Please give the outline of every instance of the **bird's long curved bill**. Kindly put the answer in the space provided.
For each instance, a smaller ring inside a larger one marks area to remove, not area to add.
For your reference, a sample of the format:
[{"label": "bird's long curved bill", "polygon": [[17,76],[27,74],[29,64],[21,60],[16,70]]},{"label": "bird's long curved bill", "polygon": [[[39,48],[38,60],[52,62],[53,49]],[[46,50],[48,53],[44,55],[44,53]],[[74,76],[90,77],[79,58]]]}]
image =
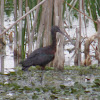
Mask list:
[{"label": "bird's long curved bill", "polygon": [[66,37],[67,37],[65,33],[64,35],[64,31],[63,33],[60,29],[59,33],[60,33]]},{"label": "bird's long curved bill", "polygon": [[64,34],[65,33],[60,30],[59,32],[63,35],[68,38],[71,43],[75,46],[75,44],[68,35]]}]

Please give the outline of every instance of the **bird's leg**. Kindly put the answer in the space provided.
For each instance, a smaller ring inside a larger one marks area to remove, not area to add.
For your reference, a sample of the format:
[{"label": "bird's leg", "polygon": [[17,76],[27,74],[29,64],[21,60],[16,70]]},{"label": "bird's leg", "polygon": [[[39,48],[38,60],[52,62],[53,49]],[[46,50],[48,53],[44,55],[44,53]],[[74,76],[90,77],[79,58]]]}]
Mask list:
[{"label": "bird's leg", "polygon": [[43,84],[43,79],[44,73],[45,69],[44,71],[45,67],[46,66],[42,66],[41,69],[42,74],[41,77],[41,84]]},{"label": "bird's leg", "polygon": [[28,69],[27,73],[28,72],[29,77],[28,77],[30,82],[28,83],[32,83],[31,73],[30,73]]},{"label": "bird's leg", "polygon": [[45,70],[45,66],[43,66],[42,65],[41,70]]}]

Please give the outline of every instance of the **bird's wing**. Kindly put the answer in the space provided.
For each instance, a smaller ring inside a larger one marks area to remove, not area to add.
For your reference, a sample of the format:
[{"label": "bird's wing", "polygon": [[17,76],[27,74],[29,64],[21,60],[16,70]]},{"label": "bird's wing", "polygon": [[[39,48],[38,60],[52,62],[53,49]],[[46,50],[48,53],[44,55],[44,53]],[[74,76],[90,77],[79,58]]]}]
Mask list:
[{"label": "bird's wing", "polygon": [[34,65],[37,65],[44,66],[54,59],[54,55],[52,54],[47,54],[43,53],[38,56],[34,57],[34,59],[33,62],[34,60]]},{"label": "bird's wing", "polygon": [[33,65],[34,61],[34,59],[41,53],[37,52],[33,52],[29,55],[31,56],[29,56],[23,61],[21,63],[23,67],[28,67]]},{"label": "bird's wing", "polygon": [[22,66],[27,67],[34,65],[34,66],[37,65],[44,66],[54,59],[54,54],[50,54],[46,52],[47,50],[47,48],[40,48],[36,50],[31,53],[29,57],[22,62]]}]

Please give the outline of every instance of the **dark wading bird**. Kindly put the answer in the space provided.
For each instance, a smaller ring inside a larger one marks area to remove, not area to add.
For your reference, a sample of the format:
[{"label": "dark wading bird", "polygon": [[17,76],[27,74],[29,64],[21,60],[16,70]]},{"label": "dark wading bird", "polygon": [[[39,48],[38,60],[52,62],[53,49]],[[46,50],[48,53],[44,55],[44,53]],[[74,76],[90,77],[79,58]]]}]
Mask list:
[{"label": "dark wading bird", "polygon": [[51,45],[37,49],[30,54],[27,58],[28,59],[26,59],[23,61],[19,63],[22,65],[22,70],[27,70],[30,66],[34,66],[38,65],[41,66],[42,71],[45,67],[46,65],[47,64],[53,60],[55,56],[56,48],[56,32],[58,32],[64,35],[65,35],[59,28],[58,26],[53,26],[51,29],[52,43]]}]

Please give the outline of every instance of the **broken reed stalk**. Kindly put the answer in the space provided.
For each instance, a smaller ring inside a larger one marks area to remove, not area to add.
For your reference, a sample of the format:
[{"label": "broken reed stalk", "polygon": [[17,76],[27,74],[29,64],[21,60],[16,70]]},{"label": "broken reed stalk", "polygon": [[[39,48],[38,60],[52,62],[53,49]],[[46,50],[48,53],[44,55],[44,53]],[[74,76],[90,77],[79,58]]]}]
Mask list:
[{"label": "broken reed stalk", "polygon": [[83,66],[87,66],[91,65],[91,58],[89,52],[90,50],[89,49],[90,45],[93,45],[91,44],[97,37],[97,33],[94,34],[96,35],[93,35],[86,40],[84,46],[85,59],[82,63]]},{"label": "broken reed stalk", "polygon": [[[81,64],[81,34],[82,22],[82,15],[83,14],[79,13],[79,35],[78,39],[79,37],[79,41],[78,54],[78,66],[82,65]],[[82,0],[80,0],[79,3],[79,8],[81,12],[82,10]]]},{"label": "broken reed stalk", "polygon": [[[30,40],[31,44],[33,43],[33,39],[35,30],[37,23],[38,16],[40,8],[40,5],[36,10],[36,12],[34,18],[33,27],[31,32],[31,36]],[[38,3],[40,3],[40,0],[38,0]],[[32,47],[32,46],[31,45],[31,47]]]},{"label": "broken reed stalk", "polygon": [[[0,33],[1,35],[3,28],[4,30],[4,0],[0,0]],[[0,37],[0,39],[4,44],[5,42],[5,35],[4,35]]]},{"label": "broken reed stalk", "polygon": [[[98,38],[98,50],[100,56],[100,23],[100,19],[98,19],[97,22],[97,28],[98,36],[97,34]],[[98,58],[98,65],[100,66],[100,59],[99,60]],[[99,58],[100,57],[99,55],[99,57]]]},{"label": "broken reed stalk", "polygon": [[[22,40],[22,20],[19,21],[19,26],[18,39],[18,56],[21,57],[22,56],[21,53]],[[21,17],[23,12],[22,11],[22,0],[20,0],[19,3],[19,17],[18,15],[19,19]]]},{"label": "broken reed stalk", "polygon": [[77,67],[78,65],[78,55],[79,51],[78,53],[79,45],[79,30],[80,29],[76,28],[76,38],[77,36],[76,40],[75,49],[75,54],[74,63]]},{"label": "broken reed stalk", "polygon": [[[42,46],[43,44],[42,38],[44,29],[45,27],[44,28],[45,22],[45,18],[46,8],[46,4],[45,2],[42,6],[42,11],[40,21],[38,32],[36,44],[36,49]],[[42,33],[42,34],[41,35],[41,33]]]},{"label": "broken reed stalk", "polygon": [[[28,38],[28,56],[32,51],[32,44],[30,42],[31,37],[30,26],[30,22],[29,15],[26,16],[27,24],[27,32],[28,36],[27,34]],[[26,13],[29,12],[29,7],[26,7]]]},{"label": "broken reed stalk", "polygon": [[96,33],[87,39],[84,45],[85,49],[84,50],[85,56],[85,60],[86,60],[89,54],[89,49],[90,45],[93,45],[91,43],[96,39],[98,39],[98,47],[96,47],[96,49],[92,46],[95,51],[95,57],[98,61],[98,65],[100,65],[100,19],[98,20],[97,21],[97,25],[98,25],[97,29],[98,29],[97,33]]},{"label": "broken reed stalk", "polygon": [[94,34],[96,35],[93,35],[86,40],[84,46],[85,47],[84,50],[85,56],[85,60],[87,57],[88,54],[89,56],[89,49],[90,45],[97,37],[97,33]]}]

